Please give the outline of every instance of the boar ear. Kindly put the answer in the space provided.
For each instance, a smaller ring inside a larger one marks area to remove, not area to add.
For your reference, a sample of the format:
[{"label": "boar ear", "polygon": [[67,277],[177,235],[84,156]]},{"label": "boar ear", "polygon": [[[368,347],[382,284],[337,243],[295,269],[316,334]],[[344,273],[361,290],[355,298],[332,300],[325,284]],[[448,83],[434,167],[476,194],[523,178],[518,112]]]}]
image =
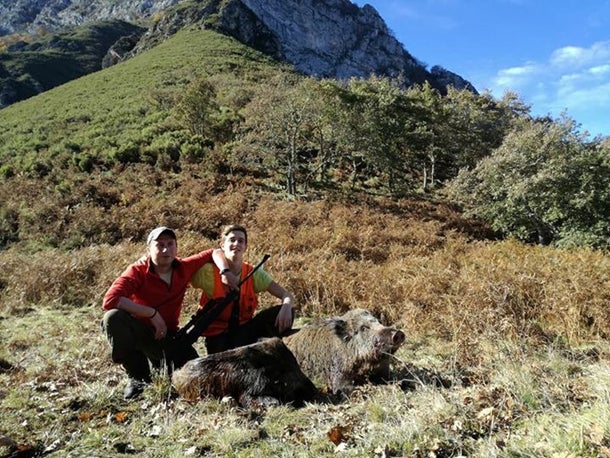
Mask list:
[{"label": "boar ear", "polygon": [[341,340],[346,341],[350,340],[353,333],[351,329],[348,329],[348,323],[344,320],[340,319],[336,319],[332,321],[333,325],[333,331]]}]

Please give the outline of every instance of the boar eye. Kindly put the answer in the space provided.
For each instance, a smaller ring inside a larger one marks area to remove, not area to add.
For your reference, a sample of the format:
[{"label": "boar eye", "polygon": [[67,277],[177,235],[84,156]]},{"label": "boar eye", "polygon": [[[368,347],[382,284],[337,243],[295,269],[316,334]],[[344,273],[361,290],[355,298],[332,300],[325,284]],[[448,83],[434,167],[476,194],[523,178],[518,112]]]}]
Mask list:
[{"label": "boar eye", "polygon": [[359,332],[363,332],[370,329],[370,327],[366,325],[361,325],[359,329]]}]

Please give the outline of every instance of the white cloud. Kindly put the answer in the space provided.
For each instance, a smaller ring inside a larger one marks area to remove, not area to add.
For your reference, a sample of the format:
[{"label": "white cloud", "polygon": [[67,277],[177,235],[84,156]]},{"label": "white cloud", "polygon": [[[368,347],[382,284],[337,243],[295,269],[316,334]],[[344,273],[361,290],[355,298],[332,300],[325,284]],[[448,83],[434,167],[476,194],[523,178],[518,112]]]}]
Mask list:
[{"label": "white cloud", "polygon": [[572,46],[568,46],[559,49],[553,52],[550,59],[550,64],[557,66],[565,66],[577,64],[584,60],[587,53],[585,49],[578,47]]},{"label": "white cloud", "polygon": [[588,71],[591,75],[599,77],[603,77],[609,74],[610,74],[610,64],[606,64],[604,65],[596,66],[589,69]]},{"label": "white cloud", "polygon": [[513,90],[528,84],[539,71],[537,65],[533,63],[529,63],[520,67],[513,67],[500,70],[493,80],[493,87],[497,90],[495,91]]},{"label": "white cloud", "polygon": [[601,108],[607,106],[610,101],[610,81],[597,85],[584,85],[580,86],[576,85],[572,85],[560,86],[556,93],[556,99],[555,103],[563,106],[571,110],[578,110],[586,108],[599,107]]},{"label": "white cloud", "polygon": [[574,46],[568,46],[555,50],[550,57],[549,63],[554,66],[561,67],[581,67],[593,65],[597,63],[604,63],[610,61],[610,42],[599,42],[594,44],[589,48],[585,48]]},{"label": "white cloud", "polygon": [[526,103],[532,103],[532,114],[558,116],[564,110],[578,122],[582,123],[586,129],[588,125],[600,127],[604,119],[610,119],[610,42],[597,42],[587,48],[572,46],[565,46],[554,51],[545,62],[528,62],[522,66],[500,69],[492,79],[491,89],[493,94],[498,97],[508,90],[517,92]]}]

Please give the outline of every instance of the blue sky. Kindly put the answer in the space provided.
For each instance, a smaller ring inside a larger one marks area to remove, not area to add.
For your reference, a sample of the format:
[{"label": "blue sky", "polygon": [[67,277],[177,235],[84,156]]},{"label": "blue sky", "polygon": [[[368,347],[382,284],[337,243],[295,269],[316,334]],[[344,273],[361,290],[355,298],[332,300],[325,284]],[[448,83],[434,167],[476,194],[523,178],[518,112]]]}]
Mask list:
[{"label": "blue sky", "polygon": [[595,134],[610,135],[610,0],[351,0],[358,5],[370,4],[375,8],[407,51],[429,67],[439,65],[467,79],[481,92],[488,90],[497,98],[501,98],[506,90],[513,90],[529,105],[533,115],[548,115],[558,118],[563,112],[582,125],[581,130]]}]

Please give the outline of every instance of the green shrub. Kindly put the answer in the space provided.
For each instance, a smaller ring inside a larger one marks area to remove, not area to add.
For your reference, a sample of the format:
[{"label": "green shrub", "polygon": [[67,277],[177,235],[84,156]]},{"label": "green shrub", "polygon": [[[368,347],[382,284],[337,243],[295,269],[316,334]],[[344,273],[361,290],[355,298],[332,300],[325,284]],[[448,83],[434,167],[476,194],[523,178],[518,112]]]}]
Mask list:
[{"label": "green shrub", "polygon": [[128,143],[119,147],[113,155],[113,159],[123,164],[140,162],[140,150],[138,146],[132,143]]},{"label": "green shrub", "polygon": [[151,146],[147,146],[142,149],[141,154],[141,162],[151,165],[155,165],[157,162],[159,154],[157,150],[153,149]]},{"label": "green shrub", "polygon": [[16,210],[12,209],[0,208],[0,248],[4,247],[19,240],[19,215]]},{"label": "green shrub", "polygon": [[91,154],[88,153],[80,156],[77,156],[77,166],[80,171],[86,173],[91,173],[93,169],[94,165],[94,160]]},{"label": "green shrub", "polygon": [[26,170],[29,176],[35,177],[42,178],[48,175],[52,171],[52,167],[47,161],[41,160],[34,160]]},{"label": "green shrub", "polygon": [[0,177],[7,179],[12,177],[15,175],[15,171],[13,167],[13,166],[6,164],[1,166],[0,167]]},{"label": "green shrub", "polygon": [[186,142],[181,145],[180,156],[182,161],[193,164],[202,162],[210,150],[213,146],[213,142],[198,135],[192,137]]}]

